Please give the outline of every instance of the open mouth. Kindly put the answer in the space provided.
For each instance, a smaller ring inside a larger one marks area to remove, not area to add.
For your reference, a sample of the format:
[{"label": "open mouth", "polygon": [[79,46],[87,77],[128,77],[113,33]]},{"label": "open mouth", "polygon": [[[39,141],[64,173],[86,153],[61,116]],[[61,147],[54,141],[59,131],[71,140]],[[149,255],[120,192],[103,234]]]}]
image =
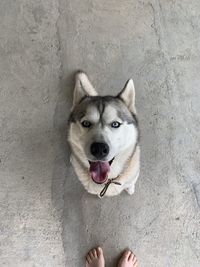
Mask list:
[{"label": "open mouth", "polygon": [[89,169],[91,177],[94,182],[98,184],[101,184],[106,182],[108,178],[108,174],[110,170],[110,167],[114,159],[114,157],[112,160],[108,161],[89,161],[90,167],[90,169]]}]

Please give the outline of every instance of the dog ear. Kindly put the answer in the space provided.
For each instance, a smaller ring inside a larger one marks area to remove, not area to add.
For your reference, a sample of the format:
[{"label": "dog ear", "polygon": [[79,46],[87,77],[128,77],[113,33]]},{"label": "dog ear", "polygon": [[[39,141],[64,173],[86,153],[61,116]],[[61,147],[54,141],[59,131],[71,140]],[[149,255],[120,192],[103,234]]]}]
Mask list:
[{"label": "dog ear", "polygon": [[98,95],[98,94],[92,85],[87,76],[84,72],[80,71],[78,71],[75,77],[75,85],[73,97],[73,103],[72,110],[76,104],[80,102],[81,99],[85,96],[94,96]]},{"label": "dog ear", "polygon": [[125,103],[128,108],[132,113],[136,113],[135,102],[135,90],[134,83],[132,79],[129,79],[126,83],[123,89],[118,95],[119,98]]}]

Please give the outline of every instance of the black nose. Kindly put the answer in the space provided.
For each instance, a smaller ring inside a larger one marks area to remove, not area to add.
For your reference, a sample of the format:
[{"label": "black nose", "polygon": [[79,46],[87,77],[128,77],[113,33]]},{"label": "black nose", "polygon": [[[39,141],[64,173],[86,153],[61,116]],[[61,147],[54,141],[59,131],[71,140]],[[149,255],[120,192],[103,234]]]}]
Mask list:
[{"label": "black nose", "polygon": [[101,159],[108,155],[109,151],[109,146],[105,143],[101,143],[96,142],[92,143],[92,144],[90,148],[91,154],[97,158],[97,159]]}]

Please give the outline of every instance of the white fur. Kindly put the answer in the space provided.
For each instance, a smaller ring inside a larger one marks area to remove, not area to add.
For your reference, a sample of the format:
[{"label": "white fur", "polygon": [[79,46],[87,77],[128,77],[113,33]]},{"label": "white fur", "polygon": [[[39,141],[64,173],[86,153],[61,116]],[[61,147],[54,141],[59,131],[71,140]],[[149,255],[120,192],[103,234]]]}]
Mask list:
[{"label": "white fur", "polygon": [[[130,166],[126,168],[120,177],[117,181],[121,183],[121,185],[117,185],[113,183],[109,186],[107,192],[106,191],[106,196],[114,196],[119,194],[124,190],[126,190],[130,195],[134,193],[135,184],[137,180],[139,175],[140,165],[140,150],[139,146],[138,146],[135,153],[133,158],[130,159],[129,164]],[[83,169],[82,165],[75,155],[71,154],[71,162],[79,179],[85,188],[89,193],[99,195],[101,191],[104,187],[104,184],[97,184],[93,182],[88,171],[84,168]],[[122,161],[120,158],[116,159],[115,160],[115,166],[118,165],[120,166],[120,170],[122,170],[124,166],[122,166]],[[114,178],[110,173],[108,178]],[[84,165],[87,165],[87,162],[84,162]],[[114,165],[112,168],[115,169]],[[88,163],[88,167],[89,169],[89,165]]]}]

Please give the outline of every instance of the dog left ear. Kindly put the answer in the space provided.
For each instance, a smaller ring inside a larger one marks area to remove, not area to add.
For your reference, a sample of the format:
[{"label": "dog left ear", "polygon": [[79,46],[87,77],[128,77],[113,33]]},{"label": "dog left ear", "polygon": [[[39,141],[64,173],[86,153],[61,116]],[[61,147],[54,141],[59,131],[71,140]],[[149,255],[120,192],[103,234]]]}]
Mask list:
[{"label": "dog left ear", "polygon": [[76,74],[75,79],[75,85],[73,99],[73,104],[72,109],[73,109],[75,105],[79,103],[81,99],[85,96],[94,96],[98,95],[98,94],[94,88],[89,80],[88,76],[82,71],[78,71]]},{"label": "dog left ear", "polygon": [[126,83],[123,89],[118,95],[119,98],[125,103],[128,108],[132,113],[136,113],[135,102],[135,90],[134,83],[132,79],[129,79]]}]

